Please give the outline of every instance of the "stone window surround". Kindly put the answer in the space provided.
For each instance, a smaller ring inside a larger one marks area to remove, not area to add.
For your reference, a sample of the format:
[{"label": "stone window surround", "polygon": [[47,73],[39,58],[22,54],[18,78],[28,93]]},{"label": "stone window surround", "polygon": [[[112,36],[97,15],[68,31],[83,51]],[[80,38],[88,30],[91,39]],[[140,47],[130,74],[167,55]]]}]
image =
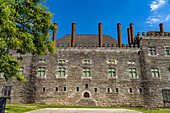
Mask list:
[{"label": "stone window surround", "polygon": [[90,92],[91,91],[85,90],[82,92],[82,98],[85,99],[87,98],[84,97],[84,93],[87,92],[88,92],[90,97],[87,99],[92,99],[92,96]]},{"label": "stone window surround", "polygon": [[[93,61],[90,59],[84,59],[80,62],[82,62],[82,64],[93,64]],[[85,60],[89,60],[91,62],[89,63],[84,63]]]},{"label": "stone window surround", "polygon": [[[56,93],[57,92],[59,92],[59,87],[57,86],[54,88]],[[56,91],[56,87],[58,90]]]},{"label": "stone window surround", "polygon": [[[97,87],[92,88],[94,89],[94,93],[99,93],[99,88]],[[97,92],[95,92],[95,88],[97,88]]]},{"label": "stone window surround", "polygon": [[[167,55],[166,52],[166,47],[170,47],[170,46],[164,46],[165,57],[170,57],[170,55]],[[170,48],[169,51],[170,53]]]},{"label": "stone window surround", "polygon": [[[143,87],[142,89],[141,87],[137,89],[137,91],[139,94],[143,94]],[[141,88],[141,93],[140,91]]]},{"label": "stone window surround", "polygon": [[[44,85],[42,88],[42,92],[46,92],[46,87]],[[44,89],[45,87],[45,91]]]},{"label": "stone window surround", "polygon": [[[161,72],[159,68],[152,66],[154,67],[151,67],[150,71],[151,69],[151,77],[154,78],[160,78],[161,80]],[[159,75],[159,77],[153,77],[152,74],[152,69],[158,69]]]},{"label": "stone window surround", "polygon": [[[81,75],[82,73],[81,79],[92,79],[92,71],[90,67],[83,67],[82,70]],[[83,72],[84,68],[90,68],[90,77],[85,77],[83,76]]]},{"label": "stone window surround", "polygon": [[[134,60],[129,60],[127,63],[127,64],[132,65],[136,65],[136,61]],[[132,63],[129,62],[134,62],[134,64]]]},{"label": "stone window surround", "polygon": [[[133,90],[134,92],[133,88],[128,88],[128,92],[129,94],[133,94]],[[130,92],[130,89],[132,89],[132,92]]]},{"label": "stone window surround", "polygon": [[[47,59],[43,58],[39,58],[38,63],[45,64],[47,63]],[[40,60],[44,60],[46,62],[40,62]]]},{"label": "stone window surround", "polygon": [[[75,87],[75,91],[78,92],[80,92],[81,88],[79,87]],[[77,91],[77,88],[79,88],[79,91]]]},{"label": "stone window surround", "polygon": [[[57,61],[58,64],[64,64],[68,63],[68,60],[64,59],[59,59]],[[63,61],[65,61],[65,63],[59,63],[60,60]]]},{"label": "stone window surround", "polygon": [[[115,93],[120,93],[119,92],[119,88],[115,88]],[[118,92],[117,91],[118,89]]]},{"label": "stone window surround", "polygon": [[[114,65],[118,63],[119,62],[115,59],[107,59],[106,63],[107,61],[107,64],[112,65]],[[112,64],[113,63],[109,63],[109,60],[116,62]]]},{"label": "stone window surround", "polygon": [[[108,87],[107,89],[106,87],[106,92],[108,93],[112,93],[112,89]],[[108,89],[110,89],[110,92],[108,92]]]},{"label": "stone window surround", "polygon": [[[46,76],[48,71],[47,68],[47,66],[36,66],[38,67],[37,72],[37,77],[42,78],[47,78],[47,76]],[[45,69],[45,73],[44,77],[39,77],[38,75],[38,71],[39,67],[44,67]]]},{"label": "stone window surround", "polygon": [[[149,46],[148,49],[148,56],[150,56],[155,57],[159,55],[157,49],[157,47],[156,46]],[[157,55],[150,55],[150,48],[154,48],[153,47],[155,48],[156,54]]]},{"label": "stone window surround", "polygon": [[[116,67],[109,67],[107,73],[109,79],[113,79],[118,78],[117,69]],[[109,68],[115,68],[116,76],[114,77],[109,77]]]},{"label": "stone window surround", "polygon": [[[57,70],[55,71],[56,73],[55,77],[56,75],[56,78],[67,78],[68,74],[67,76],[68,71],[66,66],[57,66]],[[65,76],[64,77],[60,76],[58,76],[58,70],[60,67],[65,68]]]},{"label": "stone window surround", "polygon": [[[127,71],[128,73],[129,80],[130,79],[139,79],[138,73],[138,69],[136,67],[132,67],[130,66]],[[130,77],[129,74],[129,70],[131,67],[132,69],[135,68],[136,70],[136,77],[134,78],[135,77]]]}]

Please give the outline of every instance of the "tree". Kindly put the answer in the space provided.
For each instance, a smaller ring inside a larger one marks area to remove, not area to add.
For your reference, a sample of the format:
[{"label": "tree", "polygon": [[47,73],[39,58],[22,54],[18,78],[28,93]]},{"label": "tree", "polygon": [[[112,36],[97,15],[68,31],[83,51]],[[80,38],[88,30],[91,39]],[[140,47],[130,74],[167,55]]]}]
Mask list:
[{"label": "tree", "polygon": [[49,12],[48,8],[42,5],[42,2],[45,2],[45,0],[1,0],[0,3],[0,71],[2,75],[2,72],[6,80],[8,80],[12,78],[16,78],[20,81],[24,81],[25,79],[19,74],[17,73],[21,70],[18,69],[22,66],[21,65],[18,61],[18,60],[22,60],[22,57],[17,57],[17,58],[8,52],[8,50],[12,50],[21,55],[26,53],[30,53],[34,55],[45,55],[47,50],[51,53],[55,53],[55,49],[54,45],[52,41],[48,41],[51,35],[49,32],[51,30],[57,30],[57,28],[53,25],[51,19],[52,21],[53,14]]}]

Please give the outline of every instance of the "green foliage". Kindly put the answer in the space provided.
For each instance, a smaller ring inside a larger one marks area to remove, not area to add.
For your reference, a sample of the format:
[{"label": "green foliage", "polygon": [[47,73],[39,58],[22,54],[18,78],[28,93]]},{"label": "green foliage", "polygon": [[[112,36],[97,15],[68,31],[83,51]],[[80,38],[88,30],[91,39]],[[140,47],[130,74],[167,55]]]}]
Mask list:
[{"label": "green foliage", "polygon": [[[30,53],[32,54],[45,55],[47,51],[52,52],[50,53],[55,53],[55,48],[53,42],[48,40],[51,36],[51,35],[48,30],[56,30],[55,26],[53,25],[51,20],[53,15],[49,12],[48,8],[44,6],[40,3],[41,1],[45,2],[45,0],[0,0],[0,53],[1,51],[0,58],[0,72],[3,72],[4,74],[5,79],[8,80],[12,78],[16,78],[20,81],[24,81],[24,80],[21,76],[17,74],[21,65],[12,54],[11,54],[5,49],[13,50],[17,53],[22,54]],[[22,60],[22,58],[18,58],[18,60]]]}]

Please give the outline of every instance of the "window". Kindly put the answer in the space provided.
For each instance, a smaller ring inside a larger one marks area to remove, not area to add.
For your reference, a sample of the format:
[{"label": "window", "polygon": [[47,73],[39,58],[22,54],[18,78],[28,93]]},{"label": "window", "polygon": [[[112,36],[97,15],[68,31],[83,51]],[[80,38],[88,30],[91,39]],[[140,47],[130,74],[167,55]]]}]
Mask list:
[{"label": "window", "polygon": [[76,87],[76,91],[79,91],[79,87]]},{"label": "window", "polygon": [[156,51],[156,47],[149,47],[149,55],[157,55]]},{"label": "window", "polygon": [[165,51],[166,55],[168,55],[169,57],[170,53],[170,47],[165,47]]},{"label": "window", "polygon": [[138,90],[141,95],[142,93],[142,88],[139,88]]},{"label": "window", "polygon": [[41,59],[40,58],[39,63],[46,63],[46,60]]},{"label": "window", "polygon": [[152,77],[160,77],[159,73],[159,69],[157,68],[153,68],[151,69],[152,73]]},{"label": "window", "polygon": [[46,90],[46,88],[44,86],[42,91],[45,92]]},{"label": "window", "polygon": [[97,88],[94,88],[94,92],[97,92]]},{"label": "window", "polygon": [[88,84],[85,84],[85,88],[88,88]]},{"label": "window", "polygon": [[170,89],[163,89],[162,92],[164,104],[166,102],[170,103]]},{"label": "window", "polygon": [[41,77],[45,77],[45,67],[39,67],[38,70],[38,76]]},{"label": "window", "polygon": [[135,64],[135,61],[129,61],[128,65],[129,64]]},{"label": "window", "polygon": [[58,63],[61,64],[65,64],[66,62],[66,60],[58,60]]},{"label": "window", "polygon": [[86,64],[90,64],[90,60],[83,60],[83,63]]},{"label": "window", "polygon": [[91,68],[84,68],[83,71],[83,77],[90,77],[91,76],[90,69]]},{"label": "window", "polygon": [[108,64],[116,64],[116,61],[111,59],[109,59],[108,62]]},{"label": "window", "polygon": [[56,87],[56,93],[58,91],[58,87]]},{"label": "window", "polygon": [[36,87],[33,87],[33,92],[36,92],[37,88],[36,90]]},{"label": "window", "polygon": [[129,93],[132,93],[132,88],[129,88]]},{"label": "window", "polygon": [[23,76],[23,72],[24,68],[22,67],[18,70],[21,70],[17,73],[22,76]]},{"label": "window", "polygon": [[4,78],[4,73],[0,71],[0,78]]},{"label": "window", "polygon": [[120,92],[119,91],[118,87],[117,89],[116,87],[116,93]]},{"label": "window", "polygon": [[110,88],[107,88],[107,91],[108,93],[112,91],[111,90]]},{"label": "window", "polygon": [[11,84],[10,86],[3,86],[2,93],[2,97],[10,97],[12,88]]},{"label": "window", "polygon": [[66,87],[64,87],[64,91],[66,91]]},{"label": "window", "polygon": [[137,78],[136,69],[137,68],[129,68],[129,77],[132,78]]},{"label": "window", "polygon": [[58,70],[58,76],[61,77],[65,77],[65,68],[63,67],[59,67]]},{"label": "window", "polygon": [[116,69],[114,68],[109,68],[108,72],[109,70],[109,77],[116,77]]}]

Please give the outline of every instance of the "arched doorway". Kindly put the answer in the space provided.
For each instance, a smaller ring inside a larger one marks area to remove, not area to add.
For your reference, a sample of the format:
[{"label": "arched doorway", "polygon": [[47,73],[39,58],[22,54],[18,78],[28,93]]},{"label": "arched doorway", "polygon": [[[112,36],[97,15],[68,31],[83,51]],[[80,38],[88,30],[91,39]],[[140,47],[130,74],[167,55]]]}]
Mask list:
[{"label": "arched doorway", "polygon": [[90,94],[87,92],[84,93],[84,98],[90,98]]}]

